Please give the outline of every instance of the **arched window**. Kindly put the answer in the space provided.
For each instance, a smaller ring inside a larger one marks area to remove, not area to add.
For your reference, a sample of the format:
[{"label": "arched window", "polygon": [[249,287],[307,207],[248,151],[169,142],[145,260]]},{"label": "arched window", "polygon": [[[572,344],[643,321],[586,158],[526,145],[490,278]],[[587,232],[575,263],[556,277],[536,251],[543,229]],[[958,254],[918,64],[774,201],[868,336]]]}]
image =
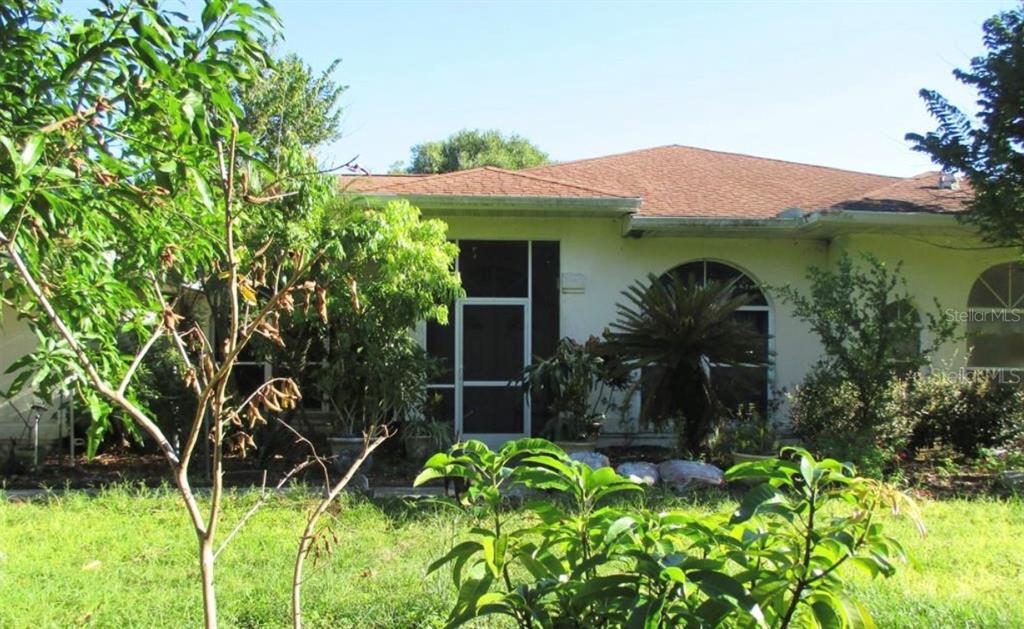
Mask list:
[{"label": "arched window", "polygon": [[969,353],[968,367],[980,369],[1015,369],[1024,368],[1024,311],[1021,306],[1024,301],[1024,265],[1014,262],[993,266],[982,273],[974,283],[968,298],[967,336]]},{"label": "arched window", "polygon": [[678,266],[662,275],[662,281],[670,281],[674,277],[679,277],[685,282],[700,286],[714,281],[731,283],[737,292],[746,293],[751,297],[749,303],[737,310],[735,317],[746,321],[759,332],[761,341],[757,346],[749,364],[728,365],[716,362],[714,355],[707,356],[710,367],[710,379],[720,400],[727,409],[734,412],[741,405],[754,404],[762,413],[766,412],[770,393],[769,338],[771,327],[771,312],[766,297],[755,282],[741,271],[724,263],[707,260],[700,260]]}]

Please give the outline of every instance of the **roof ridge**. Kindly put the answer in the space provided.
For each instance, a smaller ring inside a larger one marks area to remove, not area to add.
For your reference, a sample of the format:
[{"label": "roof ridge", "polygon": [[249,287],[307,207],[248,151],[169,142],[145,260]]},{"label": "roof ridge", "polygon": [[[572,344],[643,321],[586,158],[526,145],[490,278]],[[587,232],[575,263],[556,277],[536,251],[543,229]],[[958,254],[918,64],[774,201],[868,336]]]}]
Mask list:
[{"label": "roof ridge", "polygon": [[613,191],[580,184],[543,176],[532,174],[528,174],[521,171],[508,170],[489,166],[485,166],[484,169],[491,170],[528,179],[550,183],[596,193],[623,198],[638,198],[637,195],[626,193],[622,191]]},{"label": "roof ridge", "polygon": [[641,153],[674,148],[678,148],[722,155],[727,155],[745,158],[820,169],[836,172],[841,172],[867,176],[887,178],[896,181],[905,178],[892,175],[883,174],[809,163],[737,152],[720,150],[681,144],[669,144],[605,155],[568,161],[533,167],[524,170],[537,170],[606,159]]},{"label": "roof ridge", "polygon": [[[898,178],[897,181],[892,182],[878,188],[873,189],[866,192],[862,193],[862,197],[867,198],[900,185],[907,182],[921,181],[930,176],[934,178],[938,176],[943,171],[934,170],[932,171],[927,171],[908,177]],[[962,189],[949,189],[950,192],[962,192]],[[933,178],[936,183],[938,182]]]},{"label": "roof ridge", "polygon": [[[420,181],[429,179],[448,178],[487,169],[489,167],[479,167],[471,169],[442,173],[420,174],[422,176],[416,177],[410,177],[410,181],[404,181],[388,186],[389,188],[402,187],[414,182],[413,180]],[[370,192],[386,186],[388,184],[383,184],[378,186],[372,186],[362,191],[364,192]]]},{"label": "roof ridge", "polygon": [[574,164],[611,158],[668,148],[678,147],[683,146],[678,144],[668,144],[658,146],[635,149],[604,155],[577,159],[560,162],[555,162],[523,169],[523,171],[529,171]]},{"label": "roof ridge", "polygon": [[561,186],[603,195],[621,198],[636,198],[636,195],[630,195],[620,192],[614,192],[542,176],[522,173],[520,172],[492,166],[484,166],[475,168],[444,173],[431,174],[396,183],[375,185],[366,188],[361,192],[372,192],[382,188],[386,188],[391,191],[425,180],[448,179],[483,171],[492,172],[529,179],[535,181],[540,181]]},{"label": "roof ridge", "polygon": [[359,178],[369,177],[373,178],[384,177],[399,177],[420,178],[434,175],[431,173],[377,173],[365,172],[353,173],[339,173],[336,175],[340,177]]}]

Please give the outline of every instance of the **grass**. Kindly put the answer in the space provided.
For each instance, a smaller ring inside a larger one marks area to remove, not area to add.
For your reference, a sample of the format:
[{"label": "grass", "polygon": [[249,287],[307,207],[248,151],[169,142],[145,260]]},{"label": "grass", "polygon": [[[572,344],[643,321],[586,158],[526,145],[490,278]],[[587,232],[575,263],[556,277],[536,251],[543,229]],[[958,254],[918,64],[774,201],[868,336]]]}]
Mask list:
[{"label": "grass", "polygon": [[[74,494],[26,503],[0,503],[0,627],[196,627],[201,621],[199,593],[195,585],[195,542],[176,497],[169,491],[118,489],[93,497]],[[906,521],[886,521],[912,558],[893,579],[874,581],[851,571],[855,589],[863,596],[880,627],[1024,627],[1024,501],[960,500],[922,503],[922,511],[931,532],[922,540]],[[448,547],[454,531],[466,527],[449,513],[348,499],[332,524],[340,540],[332,555],[311,570],[304,594],[309,627],[431,627],[443,617],[453,597],[446,574],[424,577],[425,566]],[[308,497],[298,493],[274,498],[218,559],[219,606],[222,627],[274,627],[286,625],[292,558]],[[224,532],[254,499],[251,495],[231,498]],[[730,508],[729,504],[697,505],[682,503],[688,509]]]}]

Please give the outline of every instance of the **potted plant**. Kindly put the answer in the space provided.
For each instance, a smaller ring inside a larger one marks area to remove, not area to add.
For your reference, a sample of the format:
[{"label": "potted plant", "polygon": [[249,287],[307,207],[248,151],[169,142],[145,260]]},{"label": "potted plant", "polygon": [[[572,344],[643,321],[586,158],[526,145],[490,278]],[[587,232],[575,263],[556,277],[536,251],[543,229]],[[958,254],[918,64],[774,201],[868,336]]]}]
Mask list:
[{"label": "potted plant", "polygon": [[445,450],[453,444],[452,427],[448,422],[429,419],[425,417],[420,417],[408,421],[401,426],[400,437],[407,455],[412,459],[419,462],[424,461],[434,453]]},{"label": "potted plant", "polygon": [[417,413],[411,415],[400,428],[399,435],[407,455],[412,459],[420,462],[424,461],[433,453],[445,450],[454,443],[453,418],[439,415],[443,406],[443,397],[435,391],[432,395],[426,391]]},{"label": "potted plant", "polygon": [[731,453],[733,464],[768,459],[774,457],[777,453],[779,435],[776,426],[770,417],[771,413],[761,413],[754,403],[739,405],[727,425],[727,440]]},{"label": "potted plant", "polygon": [[[331,422],[332,434],[327,438],[339,469],[346,469],[372,435],[394,424],[404,422],[414,410],[422,405],[426,384],[437,365],[408,334],[383,335],[370,332],[363,335],[349,333],[332,340],[327,365],[319,372],[318,385],[332,412]],[[372,466],[372,458],[365,461],[360,471],[366,473]]]},{"label": "potted plant", "polygon": [[610,391],[620,385],[609,374],[606,358],[598,351],[599,339],[592,337],[582,344],[568,337],[560,340],[553,355],[545,359],[539,359],[525,368],[522,378],[524,390],[546,409],[548,418],[542,434],[567,452],[590,451],[594,449],[610,402]]}]

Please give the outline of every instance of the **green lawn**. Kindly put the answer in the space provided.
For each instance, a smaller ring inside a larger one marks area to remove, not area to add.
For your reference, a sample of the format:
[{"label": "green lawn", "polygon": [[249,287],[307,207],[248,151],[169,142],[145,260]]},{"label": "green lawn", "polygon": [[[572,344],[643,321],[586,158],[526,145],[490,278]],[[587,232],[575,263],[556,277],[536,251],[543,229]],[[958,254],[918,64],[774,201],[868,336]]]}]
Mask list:
[{"label": "green lawn", "polygon": [[[30,503],[0,503],[0,627],[189,627],[200,623],[199,591],[194,586],[194,541],[174,494],[148,491],[138,494],[120,488],[94,498],[77,495]],[[1024,501],[978,501],[924,502],[921,509],[931,532],[922,540],[906,521],[887,522],[912,556],[893,579],[871,582],[857,575],[857,585],[881,627],[1024,627]],[[451,599],[447,574],[424,577],[424,567],[448,547],[454,529],[466,526],[449,512],[439,513],[349,500],[333,524],[341,542],[331,557],[313,569],[305,591],[307,620],[310,627],[430,627],[443,616]],[[218,565],[219,604],[223,627],[285,626],[292,556],[308,498],[294,495],[274,499],[222,555]],[[232,498],[229,521],[242,513],[253,497]]]}]

